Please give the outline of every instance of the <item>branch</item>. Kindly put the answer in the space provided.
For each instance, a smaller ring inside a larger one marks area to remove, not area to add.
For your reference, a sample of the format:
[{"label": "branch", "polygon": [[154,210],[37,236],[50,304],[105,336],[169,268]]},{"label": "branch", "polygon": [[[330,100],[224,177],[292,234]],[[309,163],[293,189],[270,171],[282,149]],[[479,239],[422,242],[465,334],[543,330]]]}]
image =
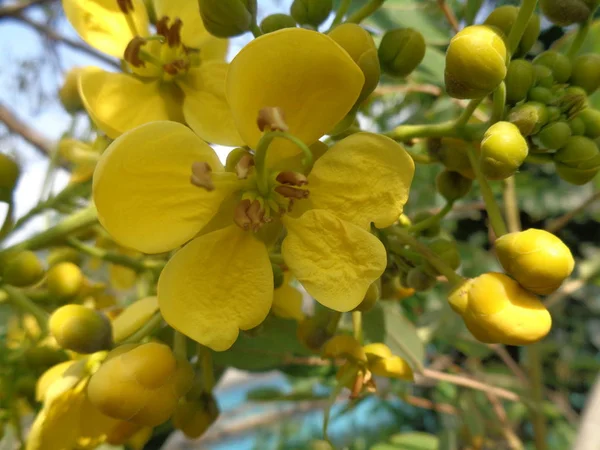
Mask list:
[{"label": "branch", "polygon": [[588,198],[579,206],[560,217],[550,222],[546,227],[546,231],[551,233],[555,233],[559,230],[565,226],[576,216],[583,211],[589,206],[598,200],[600,200],[600,191],[597,191]]},{"label": "branch", "polygon": [[7,127],[10,132],[15,133],[19,135],[39,151],[46,156],[50,156],[52,149],[52,144],[50,140],[28,125],[18,118],[8,109],[4,105],[0,103],[0,121]]},{"label": "branch", "polygon": [[16,16],[23,12],[30,7],[34,6],[41,5],[55,1],[56,0],[28,0],[30,1],[25,1],[12,5],[10,5],[0,8],[0,18],[11,17]]}]

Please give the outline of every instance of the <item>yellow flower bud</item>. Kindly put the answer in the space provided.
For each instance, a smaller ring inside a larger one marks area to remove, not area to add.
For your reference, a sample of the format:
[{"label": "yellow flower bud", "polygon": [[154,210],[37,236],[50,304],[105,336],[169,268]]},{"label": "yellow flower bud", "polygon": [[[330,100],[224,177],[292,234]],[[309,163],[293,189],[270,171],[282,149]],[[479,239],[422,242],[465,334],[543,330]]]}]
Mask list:
[{"label": "yellow flower bud", "polygon": [[571,184],[582,185],[592,180],[600,170],[600,152],[595,142],[588,138],[581,136],[571,136],[565,146],[558,150],[553,157],[557,173],[560,177]]},{"label": "yellow flower bud", "polygon": [[17,184],[20,174],[20,170],[19,166],[14,159],[5,154],[0,153],[0,201],[9,202],[11,198],[11,195]]},{"label": "yellow flower bud", "polygon": [[442,138],[438,140],[429,139],[427,149],[432,158],[439,160],[448,170],[460,173],[463,176],[472,180],[476,178],[468,156],[467,149],[468,144],[466,141],[454,138]]},{"label": "yellow flower bud", "polygon": [[295,20],[291,16],[284,14],[278,13],[276,14],[272,14],[266,17],[261,21],[260,26],[261,31],[265,34],[273,32],[281,29],[288,28],[295,28],[297,25]]},{"label": "yellow flower bud", "polygon": [[291,16],[296,20],[296,22],[302,25],[309,25],[314,27],[318,27],[323,22],[327,19],[333,8],[333,0],[294,0],[290,9]]},{"label": "yellow flower bud", "polygon": [[80,75],[87,69],[83,67],[74,67],[66,74],[65,79],[58,93],[58,97],[66,111],[70,113],[75,113],[79,111],[83,111],[84,107],[80,96],[78,87]]},{"label": "yellow flower bud", "polygon": [[567,26],[576,23],[580,23],[586,21],[590,16],[595,6],[596,0],[540,0],[540,7],[544,15],[553,23],[560,26]]},{"label": "yellow flower bud", "polygon": [[488,128],[481,143],[480,165],[483,173],[489,180],[501,180],[507,178],[516,172],[525,159],[528,153],[528,146],[527,142],[521,134],[517,126],[509,122],[502,121],[496,123]]},{"label": "yellow flower bud", "polygon": [[382,38],[378,51],[379,59],[383,70],[391,76],[404,77],[413,72],[422,61],[425,55],[426,49],[426,44],[423,35],[417,30],[410,28],[396,29],[387,31]]},{"label": "yellow flower bud", "polygon": [[505,81],[506,89],[507,103],[514,104],[525,99],[529,90],[531,89],[534,83],[534,69],[531,62],[521,59],[514,59],[509,64]]},{"label": "yellow flower bud", "polygon": [[512,109],[507,116],[507,120],[517,126],[522,136],[527,136],[538,133],[543,126],[549,121],[549,115],[546,106],[538,102],[528,102],[517,106]]},{"label": "yellow flower bud", "polygon": [[372,37],[366,30],[359,25],[352,23],[347,23],[335,27],[328,35],[341,46],[346,51],[359,67],[365,76],[365,81],[359,97],[356,102],[357,105],[366,99],[375,89],[379,82],[380,76],[380,66],[376,47]]},{"label": "yellow flower bud", "polygon": [[62,348],[74,351],[78,353],[87,354],[109,349],[112,344],[112,331],[110,321],[101,313],[80,305],[70,304],[61,307],[54,311],[49,320],[49,324],[50,332]]},{"label": "yellow flower bud", "polygon": [[307,317],[300,321],[297,328],[297,336],[300,343],[313,352],[319,352],[324,343],[328,341],[332,337],[332,333],[327,330],[327,327],[319,317]]},{"label": "yellow flower bud", "polygon": [[47,283],[50,294],[61,299],[67,299],[75,297],[80,291],[83,285],[84,277],[79,267],[70,262],[62,262],[50,268],[47,274]]},{"label": "yellow flower bud", "polygon": [[600,87],[600,55],[596,54],[584,54],[575,58],[573,62],[573,68],[571,77],[569,81],[571,85],[578,86],[584,89],[590,95]]},{"label": "yellow flower bud", "polygon": [[198,399],[185,401],[179,404],[173,415],[173,424],[175,428],[181,430],[188,438],[195,439],[203,435],[208,428],[215,422],[219,415],[219,409],[214,396],[210,393],[202,393]]},{"label": "yellow flower bud", "polygon": [[44,275],[44,268],[41,262],[38,258],[36,254],[30,251],[24,251],[12,256],[8,255],[8,260],[4,266],[3,277],[3,281],[8,284],[19,287],[30,286],[40,281]]},{"label": "yellow flower bud", "polygon": [[471,99],[484,97],[496,89],[506,76],[507,49],[502,34],[493,27],[480,25],[466,27],[454,36],[449,45],[446,56],[445,79],[446,90],[451,97],[466,99]]},{"label": "yellow flower bud", "polygon": [[201,17],[205,27],[208,32],[217,37],[225,38],[239,35],[249,31],[255,19],[257,6],[255,0],[198,0]]},{"label": "yellow flower bud", "polygon": [[438,192],[448,201],[454,201],[465,196],[470,191],[472,184],[472,180],[463,176],[457,172],[446,170],[444,170],[438,174],[436,178],[436,187]]},{"label": "yellow flower bud", "polygon": [[497,257],[507,273],[513,277],[524,287],[530,291],[540,295],[547,295],[555,291],[571,273],[574,267],[574,260],[568,247],[556,236],[546,231],[537,229],[529,229],[525,231],[506,234],[496,240],[495,245]]},{"label": "yellow flower bud", "polygon": [[[519,8],[515,6],[506,5],[497,8],[492,11],[483,24],[496,27],[503,32],[505,36],[508,36],[517,17]],[[531,49],[539,37],[540,31],[540,21],[539,16],[533,14],[529,20],[525,29],[523,35],[515,52],[516,56],[523,56]]]},{"label": "yellow flower bud", "polygon": [[564,83],[568,81],[572,72],[572,66],[569,58],[565,55],[552,50],[548,50],[538,55],[533,61],[534,64],[542,65],[551,69],[554,80],[558,83]]}]

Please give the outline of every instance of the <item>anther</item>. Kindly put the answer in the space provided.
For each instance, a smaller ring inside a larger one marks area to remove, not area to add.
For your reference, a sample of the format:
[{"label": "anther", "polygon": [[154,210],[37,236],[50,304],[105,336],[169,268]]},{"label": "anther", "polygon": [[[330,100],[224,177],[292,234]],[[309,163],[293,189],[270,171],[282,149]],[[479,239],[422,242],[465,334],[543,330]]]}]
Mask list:
[{"label": "anther", "polygon": [[257,124],[260,131],[278,131],[287,132],[289,128],[285,121],[285,117],[282,109],[278,107],[264,107],[259,111],[257,119]]},{"label": "anther", "polygon": [[178,74],[179,72],[188,70],[189,68],[189,63],[188,61],[180,60],[176,60],[169,63],[163,65],[163,69],[170,75],[174,76]]},{"label": "anther", "polygon": [[170,47],[178,47],[181,43],[181,34],[182,22],[180,18],[176,18],[173,23],[170,27],[166,36],[167,38],[167,42]]},{"label": "anther", "polygon": [[250,170],[250,168],[254,166],[254,161],[253,156],[249,153],[245,153],[236,164],[235,169],[238,179],[246,179]]},{"label": "anther", "polygon": [[248,231],[252,222],[247,213],[249,208],[250,208],[251,202],[248,198],[239,202],[234,211],[234,215],[233,219],[236,224],[241,228],[246,231]]},{"label": "anther", "polygon": [[125,14],[127,14],[134,11],[133,0],[117,0],[118,7],[119,7],[121,11]]},{"label": "anther", "polygon": [[276,178],[276,181],[282,184],[297,186],[302,186],[308,184],[308,180],[307,180],[306,176],[300,173],[291,171],[285,171],[279,173]]},{"label": "anther", "polygon": [[129,42],[124,52],[124,60],[126,61],[134,67],[145,67],[145,63],[140,57],[140,51],[142,46],[145,45],[146,41],[143,37],[136,36]]},{"label": "anther", "polygon": [[281,185],[274,188],[274,191],[283,196],[290,199],[304,199],[309,197],[309,191],[304,189],[300,189],[287,185]]},{"label": "anther", "polygon": [[157,34],[162,36],[168,39],[169,29],[169,24],[168,26],[169,20],[170,20],[168,16],[164,16],[156,22],[156,30]]},{"label": "anther", "polygon": [[211,191],[215,189],[215,187],[211,177],[212,170],[209,164],[205,162],[196,162],[192,164],[192,174],[190,178],[191,183],[196,186],[201,187],[207,190],[207,191]]}]

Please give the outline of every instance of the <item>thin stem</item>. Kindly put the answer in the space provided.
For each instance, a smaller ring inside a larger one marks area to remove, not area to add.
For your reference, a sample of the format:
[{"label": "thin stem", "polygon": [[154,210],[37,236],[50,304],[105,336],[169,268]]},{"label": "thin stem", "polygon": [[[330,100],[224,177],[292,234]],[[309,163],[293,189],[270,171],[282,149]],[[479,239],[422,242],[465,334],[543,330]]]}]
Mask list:
[{"label": "thin stem", "polygon": [[453,206],[453,202],[447,202],[445,206],[438,212],[434,215],[427,218],[415,224],[408,228],[409,232],[414,234],[429,228],[437,224],[451,211]]},{"label": "thin stem", "polygon": [[428,155],[423,154],[419,154],[406,150],[409,155],[413,160],[415,163],[422,164],[433,164],[435,161]]},{"label": "thin stem", "polygon": [[489,220],[493,230],[497,237],[499,237],[507,233],[507,229],[499,207],[495,200],[494,195],[478,164],[473,147],[468,145],[467,152],[468,156],[479,183]]},{"label": "thin stem", "polygon": [[454,13],[445,0],[438,0],[437,2],[444,15],[456,34],[459,30],[459,24],[457,19]]},{"label": "thin stem", "polygon": [[182,333],[174,329],[173,342],[173,351],[177,358],[184,360],[187,360],[187,337]]},{"label": "thin stem", "polygon": [[357,11],[351,15],[347,18],[346,23],[360,23],[375,12],[384,4],[385,0],[371,0],[367,3]]},{"label": "thin stem", "polygon": [[352,315],[353,335],[356,340],[357,341],[362,344],[363,340],[362,319],[362,313],[359,311],[354,311],[353,310]]},{"label": "thin stem", "polygon": [[333,336],[336,332],[341,318],[342,317],[342,313],[337,311],[331,311],[329,315],[329,319],[326,326],[326,330],[328,334]]},{"label": "thin stem", "polygon": [[484,98],[474,99],[470,100],[466,107],[458,118],[453,123],[454,127],[460,128],[467,124],[467,123],[477,108]]},{"label": "thin stem", "polygon": [[39,307],[34,303],[20,290],[14,287],[6,285],[2,288],[8,295],[10,301],[17,307],[23,311],[32,315],[35,319],[43,333],[47,333],[48,327],[48,320],[49,316],[48,313]]},{"label": "thin stem", "polygon": [[493,100],[492,113],[489,122],[489,126],[503,119],[506,102],[506,86],[503,81],[496,89],[493,94]]},{"label": "thin stem", "polygon": [[147,337],[152,335],[161,325],[163,321],[162,315],[157,311],[144,325],[133,334],[126,339],[120,342],[116,342],[115,345],[119,345],[133,343],[138,343]]},{"label": "thin stem", "polygon": [[333,30],[335,27],[341,23],[344,16],[347,12],[351,4],[352,0],[341,0],[341,2],[336,12],[336,14],[333,20],[330,28],[329,31]]},{"label": "thin stem", "polygon": [[589,19],[584,23],[579,25],[578,30],[572,43],[569,49],[566,54],[572,60],[577,54],[581,48],[587,37],[596,9],[591,12]]},{"label": "thin stem", "polygon": [[505,214],[507,220],[508,230],[510,232],[516,232],[521,230],[520,214],[516,192],[516,189],[514,175],[504,180],[504,184],[503,199]]},{"label": "thin stem", "polygon": [[509,51],[511,55],[514,54],[519,44],[531,17],[536,7],[537,0],[522,0],[517,17],[511,29],[507,39]]},{"label": "thin stem", "polygon": [[457,285],[464,282],[464,278],[459,275],[437,255],[428,247],[421,243],[406,230],[396,227],[391,227],[385,230],[396,236],[400,241],[409,246],[419,253],[442,275],[446,277],[451,285]]},{"label": "thin stem", "polygon": [[255,38],[261,37],[263,33],[262,32],[256,23],[254,23],[253,25],[252,23],[250,30]]},{"label": "thin stem", "polygon": [[197,348],[198,356],[198,361],[201,365],[203,386],[204,391],[210,392],[214,389],[215,383],[213,361],[212,355],[212,351],[208,348],[200,344],[199,343]]},{"label": "thin stem", "polygon": [[528,347],[527,352],[529,376],[531,384],[531,391],[532,399],[534,404],[531,410],[534,433],[534,438],[536,450],[545,450],[548,448],[546,438],[547,432],[544,414],[542,406],[544,400],[543,395],[543,377],[541,357],[539,344],[535,344]]}]

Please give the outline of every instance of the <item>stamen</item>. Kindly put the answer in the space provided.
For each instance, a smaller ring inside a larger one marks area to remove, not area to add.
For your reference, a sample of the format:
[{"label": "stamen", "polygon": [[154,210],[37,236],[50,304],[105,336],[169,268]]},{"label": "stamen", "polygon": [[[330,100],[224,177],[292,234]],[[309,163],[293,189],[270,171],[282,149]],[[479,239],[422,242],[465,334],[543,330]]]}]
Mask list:
[{"label": "stamen", "polygon": [[170,20],[168,16],[164,16],[156,22],[156,33],[168,39],[169,28],[168,24]]},{"label": "stamen", "polygon": [[129,42],[124,52],[124,60],[126,61],[134,67],[145,67],[145,63],[140,57],[141,47],[147,43],[145,39],[139,36],[136,36]]},{"label": "stamen", "polygon": [[119,7],[121,11],[125,14],[127,14],[134,11],[133,0],[117,0],[118,7]]},{"label": "stamen", "polygon": [[190,180],[193,185],[204,188],[208,191],[213,191],[215,187],[211,177],[212,170],[209,164],[205,162],[196,162],[192,164],[192,174]]},{"label": "stamen", "polygon": [[243,230],[248,231],[252,222],[248,216],[247,212],[252,202],[248,199],[244,199],[237,205],[234,211],[234,215],[233,219],[235,223],[243,229]]},{"label": "stamen", "polygon": [[302,174],[297,172],[289,171],[285,171],[279,173],[276,178],[276,181],[283,184],[297,186],[302,186],[308,184],[307,178]]},{"label": "stamen", "polygon": [[245,153],[236,164],[235,169],[238,179],[246,179],[250,170],[250,168],[254,166],[254,161],[253,156],[249,153]]},{"label": "stamen", "polygon": [[259,111],[257,121],[258,128],[262,131],[278,131],[287,132],[289,128],[285,121],[285,117],[282,109],[278,107],[264,107]]},{"label": "stamen", "polygon": [[185,61],[180,59],[181,60],[172,61],[162,66],[165,71],[170,75],[174,76],[178,74],[179,72],[189,70],[189,61]]},{"label": "stamen", "polygon": [[181,29],[183,24],[180,18],[176,18],[173,23],[169,29],[167,36],[167,42],[170,47],[178,47],[181,43]]},{"label": "stamen", "polygon": [[304,199],[309,197],[309,191],[304,189],[300,189],[287,185],[281,185],[274,188],[274,191],[283,196],[290,199]]},{"label": "stamen", "polygon": [[254,200],[250,206],[247,211],[247,215],[251,222],[253,231],[257,232],[264,223],[264,219],[265,211],[261,204],[258,200]]}]

